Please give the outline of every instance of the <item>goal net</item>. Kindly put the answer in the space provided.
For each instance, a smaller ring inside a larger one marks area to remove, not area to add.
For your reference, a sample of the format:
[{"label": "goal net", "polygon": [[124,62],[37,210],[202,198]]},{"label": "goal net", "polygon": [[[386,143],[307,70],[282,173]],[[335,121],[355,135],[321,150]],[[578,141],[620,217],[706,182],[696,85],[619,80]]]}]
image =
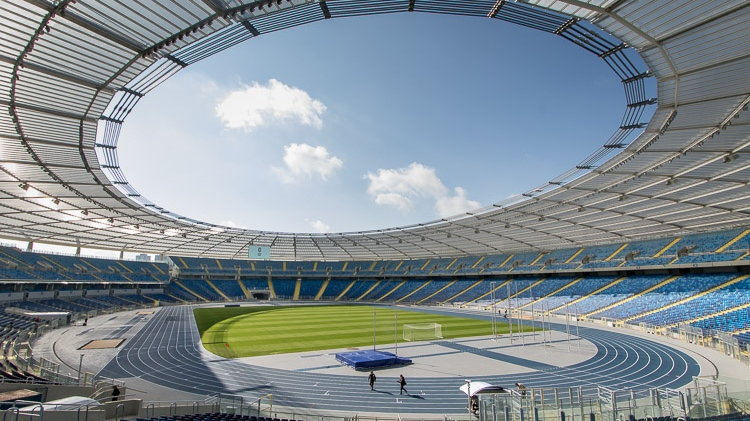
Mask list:
[{"label": "goal net", "polygon": [[416,341],[443,338],[443,329],[441,324],[437,323],[422,323],[418,324],[403,324],[403,339],[406,341]]}]

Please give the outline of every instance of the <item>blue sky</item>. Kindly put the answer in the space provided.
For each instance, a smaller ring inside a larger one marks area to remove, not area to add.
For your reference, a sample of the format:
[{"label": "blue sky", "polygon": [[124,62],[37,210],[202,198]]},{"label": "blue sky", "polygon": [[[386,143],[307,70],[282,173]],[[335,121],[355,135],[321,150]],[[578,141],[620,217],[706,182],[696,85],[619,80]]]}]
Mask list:
[{"label": "blue sky", "polygon": [[185,69],[143,98],[125,123],[119,142],[120,162],[131,183],[150,200],[176,213],[210,222],[256,229],[305,232],[366,230],[424,222],[479,206],[486,206],[540,185],[570,168],[604,142],[618,124],[625,106],[621,84],[600,59],[559,37],[491,19],[405,13],[391,15],[331,20],[260,36]]}]

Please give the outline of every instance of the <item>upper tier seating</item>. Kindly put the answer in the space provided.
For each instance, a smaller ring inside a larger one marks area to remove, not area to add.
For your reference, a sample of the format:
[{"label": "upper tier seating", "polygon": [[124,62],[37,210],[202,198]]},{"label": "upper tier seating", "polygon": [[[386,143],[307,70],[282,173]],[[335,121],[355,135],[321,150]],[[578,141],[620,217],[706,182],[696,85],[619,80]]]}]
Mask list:
[{"label": "upper tier seating", "polygon": [[723,231],[625,243],[561,249],[547,252],[533,251],[519,253],[482,256],[384,261],[317,262],[293,261],[258,261],[186,257],[178,256],[172,257],[172,261],[179,267],[184,275],[210,275],[232,277],[238,274],[266,276],[270,273],[279,277],[288,276],[293,279],[296,275],[364,276],[383,276],[387,277],[410,276],[450,276],[456,274],[483,274],[495,272],[531,272],[543,270],[565,270],[607,268],[730,261],[745,257],[749,249],[745,227]]},{"label": "upper tier seating", "polygon": [[70,281],[102,281],[130,283],[135,282],[165,282],[169,280],[167,264],[148,262],[117,260],[27,252],[13,247],[0,246],[0,279],[17,280]]}]

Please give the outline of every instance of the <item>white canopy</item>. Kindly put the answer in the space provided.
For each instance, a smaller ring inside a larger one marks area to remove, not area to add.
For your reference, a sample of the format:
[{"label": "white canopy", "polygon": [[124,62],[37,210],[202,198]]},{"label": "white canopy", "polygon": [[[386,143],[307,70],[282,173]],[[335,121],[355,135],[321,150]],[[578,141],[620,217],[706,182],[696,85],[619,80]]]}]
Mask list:
[{"label": "white canopy", "polygon": [[[466,383],[459,387],[461,391],[468,395],[473,396],[480,393],[503,393],[507,391],[503,387],[490,384],[485,382],[479,381],[474,382]],[[470,390],[468,389],[470,384]]]}]

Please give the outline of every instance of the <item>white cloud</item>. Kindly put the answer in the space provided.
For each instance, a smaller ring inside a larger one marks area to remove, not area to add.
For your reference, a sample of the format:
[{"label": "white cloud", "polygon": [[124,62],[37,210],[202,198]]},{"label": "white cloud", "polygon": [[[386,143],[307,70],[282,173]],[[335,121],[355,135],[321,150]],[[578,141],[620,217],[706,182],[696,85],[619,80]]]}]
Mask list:
[{"label": "white cloud", "polygon": [[480,208],[480,203],[476,201],[470,200],[466,197],[466,191],[461,187],[455,187],[454,189],[455,195],[451,196],[445,196],[437,198],[435,205],[437,213],[441,217],[447,217],[457,215],[472,209]]},{"label": "white cloud", "polygon": [[321,220],[315,220],[311,221],[307,221],[311,227],[315,232],[321,233],[325,233],[330,232],[331,229],[330,226]]},{"label": "white cloud", "polygon": [[378,193],[375,197],[375,202],[379,205],[393,206],[403,211],[411,209],[413,205],[413,201],[404,195],[397,193]]},{"label": "white cloud", "polygon": [[248,132],[260,126],[280,121],[295,120],[301,124],[318,128],[322,127],[321,115],[326,110],[326,106],[320,101],[311,97],[307,92],[298,88],[289,86],[275,79],[270,79],[267,84],[263,85],[256,82],[249,86],[231,92],[215,106],[216,114],[221,120],[225,127],[233,129],[242,129]]},{"label": "white cloud", "polygon": [[301,176],[311,177],[317,175],[325,180],[343,166],[343,162],[340,158],[330,155],[329,151],[323,146],[313,146],[306,144],[301,144],[293,143],[288,145],[284,146],[284,155],[283,160],[285,165],[283,168],[275,167],[274,170],[285,182],[294,182]]},{"label": "white cloud", "polygon": [[402,211],[407,211],[413,208],[416,199],[434,199],[434,206],[437,214],[441,217],[452,216],[480,206],[478,202],[467,199],[467,191],[461,187],[455,187],[452,194],[437,175],[435,169],[413,161],[407,168],[389,169],[378,169],[375,173],[369,172],[364,177],[369,180],[368,191],[378,205],[392,206]]}]

